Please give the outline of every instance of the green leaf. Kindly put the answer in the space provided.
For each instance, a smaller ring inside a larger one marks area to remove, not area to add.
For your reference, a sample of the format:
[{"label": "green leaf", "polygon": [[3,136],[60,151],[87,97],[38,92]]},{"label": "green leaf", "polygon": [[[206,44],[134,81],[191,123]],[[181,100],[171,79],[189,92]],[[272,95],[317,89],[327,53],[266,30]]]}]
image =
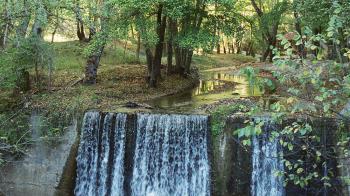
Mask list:
[{"label": "green leaf", "polygon": [[324,112],[328,112],[330,108],[330,104],[328,103],[326,103],[326,105],[325,103],[323,107],[324,111]]},{"label": "green leaf", "polygon": [[303,168],[298,168],[297,170],[297,174],[301,174],[304,170]]}]

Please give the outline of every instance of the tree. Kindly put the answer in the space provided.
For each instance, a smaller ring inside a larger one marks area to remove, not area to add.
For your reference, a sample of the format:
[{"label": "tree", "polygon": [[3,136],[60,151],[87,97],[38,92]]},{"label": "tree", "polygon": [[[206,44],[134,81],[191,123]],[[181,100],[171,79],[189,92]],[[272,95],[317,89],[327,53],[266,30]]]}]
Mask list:
[{"label": "tree", "polygon": [[101,4],[101,12],[102,16],[100,18],[100,30],[97,35],[96,35],[92,38],[92,42],[88,49],[88,57],[85,68],[85,74],[84,83],[87,84],[96,84],[97,80],[97,72],[100,62],[101,57],[108,40],[109,26],[108,27],[110,21],[109,14],[112,9],[111,5],[107,1],[103,1]]},{"label": "tree", "polygon": [[78,0],[76,0],[74,10],[76,20],[77,36],[80,42],[81,41],[85,41],[87,40],[85,34],[84,23],[82,17],[81,9],[80,5],[80,1]]},{"label": "tree", "polygon": [[265,50],[262,57],[262,61],[266,61],[267,57],[270,56],[270,62],[272,62],[273,55],[272,50],[273,47],[276,47],[277,41],[278,28],[280,24],[282,15],[287,9],[288,7],[288,2],[284,0],[282,1],[277,1],[277,3],[273,5],[268,5],[272,7],[270,11],[266,12],[263,12],[262,8],[257,4],[255,0],[251,0],[252,5],[254,8],[259,18],[260,28],[261,33],[262,37],[265,42]]}]

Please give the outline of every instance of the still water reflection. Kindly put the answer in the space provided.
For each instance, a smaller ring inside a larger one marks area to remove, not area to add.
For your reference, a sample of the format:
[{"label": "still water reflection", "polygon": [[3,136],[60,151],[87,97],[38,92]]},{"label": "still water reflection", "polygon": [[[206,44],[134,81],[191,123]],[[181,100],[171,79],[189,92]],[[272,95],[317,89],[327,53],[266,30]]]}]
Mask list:
[{"label": "still water reflection", "polygon": [[252,85],[247,81],[246,77],[239,75],[231,73],[221,72],[207,72],[202,75],[198,85],[194,89],[190,89],[181,93],[173,95],[161,97],[150,101],[149,104],[153,107],[160,110],[166,109],[168,111],[176,111],[181,112],[192,111],[202,105],[212,103],[222,99],[232,98],[236,98],[257,97],[262,95],[262,90],[256,85]]}]

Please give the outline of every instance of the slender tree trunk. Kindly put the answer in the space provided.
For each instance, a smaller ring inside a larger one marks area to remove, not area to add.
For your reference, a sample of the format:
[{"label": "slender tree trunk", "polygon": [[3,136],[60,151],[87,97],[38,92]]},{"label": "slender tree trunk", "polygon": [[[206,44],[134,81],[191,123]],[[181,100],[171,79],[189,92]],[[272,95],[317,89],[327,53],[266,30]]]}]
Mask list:
[{"label": "slender tree trunk", "polygon": [[[174,74],[178,74],[183,75],[184,71],[183,63],[182,58],[182,50],[178,43],[175,42],[174,45],[174,50],[175,62],[175,66],[173,72]],[[178,26],[177,21],[174,21],[174,25],[172,30],[174,31],[174,36],[177,36],[178,32]]]},{"label": "slender tree trunk", "polygon": [[237,49],[236,54],[240,54],[241,52],[241,42],[237,40],[236,41],[236,47]]},{"label": "slender tree trunk", "polygon": [[5,26],[5,27],[2,43],[2,47],[5,47],[6,46],[7,38],[9,29],[9,25],[8,22]]},{"label": "slender tree trunk", "polygon": [[140,33],[137,33],[137,43],[136,56],[137,62],[140,63],[140,56],[141,42],[141,38]]},{"label": "slender tree trunk", "polygon": [[175,24],[174,20],[170,18],[168,24],[168,36],[167,53],[167,75],[169,75],[173,73],[174,72],[173,63],[173,43],[174,31]]},{"label": "slender tree trunk", "polygon": [[123,58],[125,59],[127,47],[128,38],[127,40],[126,38],[124,46]]},{"label": "slender tree trunk", "polygon": [[51,39],[51,43],[55,42],[54,41],[54,39],[57,29],[56,27],[52,33]]},{"label": "slender tree trunk", "polygon": [[219,41],[217,43],[217,54],[220,54],[221,52],[220,39],[220,35],[218,31]]},{"label": "slender tree trunk", "polygon": [[224,54],[226,54],[227,53],[226,48],[225,42],[223,37],[222,39],[223,49]]},{"label": "slender tree trunk", "polygon": [[135,40],[135,36],[134,29],[132,24],[130,24],[131,34],[133,40]]},{"label": "slender tree trunk", "polygon": [[184,71],[182,58],[183,54],[182,56],[182,50],[178,45],[176,42],[174,51],[175,57],[175,66],[174,73],[178,74],[183,75]]},{"label": "slender tree trunk", "polygon": [[185,51],[187,52],[185,62],[185,72],[186,74],[190,74],[190,66],[192,62],[193,52],[193,50],[187,50],[189,51]]},{"label": "slender tree trunk", "polygon": [[96,31],[95,26],[91,25],[90,24],[89,31],[89,36],[88,41],[91,41],[96,33]]},{"label": "slender tree trunk", "polygon": [[86,41],[86,38],[84,28],[84,23],[82,19],[80,5],[80,1],[78,0],[76,0],[76,4],[74,12],[75,12],[76,18],[77,35],[77,36],[80,42],[81,41]]},{"label": "slender tree trunk", "polygon": [[340,63],[344,63],[343,58],[343,54],[342,56],[341,51],[339,46],[340,45],[336,43],[336,41],[333,41],[334,46],[336,54],[337,54],[338,62]]},{"label": "slender tree trunk", "polygon": [[151,49],[148,47],[147,46],[145,50],[146,52],[146,58],[148,71],[149,75],[146,79],[147,83],[150,83],[151,77],[150,73],[152,72],[153,60],[154,57],[153,56]]},{"label": "slender tree trunk", "polygon": [[150,74],[150,78],[149,85],[152,87],[156,87],[158,81],[161,77],[161,62],[163,51],[164,41],[165,37],[166,21],[166,16],[162,16],[163,9],[163,5],[161,4],[160,4],[158,9],[157,18],[157,32],[158,38],[159,38],[157,43],[156,46],[154,58],[152,65],[152,70]]},{"label": "slender tree trunk", "polygon": [[0,28],[2,28],[0,38],[1,38],[0,42],[0,46],[1,48],[5,48],[7,40],[7,38],[9,30],[10,17],[8,9],[8,2],[9,1],[5,0],[3,17],[2,15],[4,23],[3,26]]},{"label": "slender tree trunk", "polygon": [[263,62],[267,62],[266,61],[269,56],[271,57],[272,55],[271,56],[272,51],[270,47],[272,46],[272,43],[270,42],[269,41],[267,47],[263,56]]},{"label": "slender tree trunk", "polygon": [[[300,34],[298,35],[302,36],[302,31],[300,18],[298,13],[296,12],[298,11],[294,11],[295,25],[295,30]],[[304,43],[302,40],[302,44],[301,44],[297,47],[298,49],[298,51],[300,58],[305,59],[306,57],[306,55]]]},{"label": "slender tree trunk", "polygon": [[51,42],[52,44],[54,42],[54,38],[56,33],[59,26],[59,11],[56,11],[56,20],[54,30],[52,33]]},{"label": "slender tree trunk", "polygon": [[232,54],[235,54],[235,46],[234,42],[235,42],[233,38],[232,41],[231,46]]}]

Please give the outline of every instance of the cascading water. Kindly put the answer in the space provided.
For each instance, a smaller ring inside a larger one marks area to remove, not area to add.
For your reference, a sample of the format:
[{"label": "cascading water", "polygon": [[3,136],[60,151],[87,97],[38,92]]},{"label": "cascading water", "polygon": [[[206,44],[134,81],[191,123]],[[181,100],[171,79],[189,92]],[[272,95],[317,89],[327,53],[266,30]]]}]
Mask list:
[{"label": "cascading water", "polygon": [[[197,115],[165,115],[143,114],[137,115],[137,121],[129,121],[136,126],[128,127],[127,114],[115,114],[109,113],[104,116],[97,112],[89,112],[85,114],[77,160],[77,174],[75,191],[75,195],[80,196],[121,196],[125,195],[142,196],[205,196],[210,195],[210,184],[208,150],[207,136],[208,132],[208,117]],[[136,134],[136,139],[131,139],[134,137],[126,137],[126,130],[131,130],[132,134]],[[134,146],[134,150],[125,151],[127,141],[132,144],[127,146]],[[131,158],[132,163],[126,162],[127,157]],[[133,166],[130,171],[125,169],[131,166]]]},{"label": "cascading water", "polygon": [[[285,191],[283,183],[283,177],[277,176],[276,172],[280,171],[284,172],[284,167],[281,157],[282,149],[278,141],[275,137],[271,142],[268,133],[267,133],[257,137],[253,137],[252,142],[253,153],[252,154],[252,164],[253,168],[252,171],[251,188],[251,192],[252,196],[281,196],[285,195]],[[266,122],[268,131],[272,131],[268,129],[273,129],[273,126]]]},{"label": "cascading water", "polygon": [[[75,195],[80,196],[107,195],[110,193],[114,195],[123,195],[123,174],[124,162],[125,134],[126,114],[119,114],[115,115],[111,113],[107,113],[103,121],[103,125],[102,130],[100,122],[102,117],[98,112],[87,112],[84,117],[80,143],[77,160],[77,177],[76,182]],[[114,121],[116,125],[113,127]],[[108,166],[112,164],[112,168]],[[109,175],[111,172],[113,175]]]},{"label": "cascading water", "polygon": [[192,115],[188,116],[182,115],[165,115],[139,114],[137,124],[137,136],[134,160],[134,167],[131,185],[132,195],[139,196],[166,196],[170,195],[175,196],[203,196],[210,195],[209,183],[209,164],[207,148],[207,116]]}]

